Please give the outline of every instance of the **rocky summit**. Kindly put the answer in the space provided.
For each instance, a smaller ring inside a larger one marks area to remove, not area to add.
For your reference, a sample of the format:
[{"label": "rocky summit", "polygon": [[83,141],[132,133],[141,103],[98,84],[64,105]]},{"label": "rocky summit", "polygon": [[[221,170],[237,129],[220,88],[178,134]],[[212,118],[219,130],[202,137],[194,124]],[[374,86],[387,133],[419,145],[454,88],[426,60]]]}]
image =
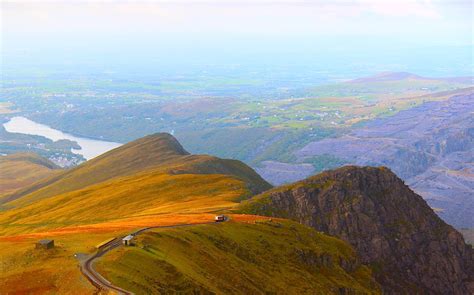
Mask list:
[{"label": "rocky summit", "polygon": [[438,217],[422,198],[411,190],[406,184],[387,168],[346,166],[335,170],[328,171],[299,182],[273,189],[243,203],[240,210],[247,213],[289,218],[349,242],[356,250],[364,263],[372,267],[376,279],[383,287],[385,294],[474,294],[473,249],[466,245],[461,234]]}]

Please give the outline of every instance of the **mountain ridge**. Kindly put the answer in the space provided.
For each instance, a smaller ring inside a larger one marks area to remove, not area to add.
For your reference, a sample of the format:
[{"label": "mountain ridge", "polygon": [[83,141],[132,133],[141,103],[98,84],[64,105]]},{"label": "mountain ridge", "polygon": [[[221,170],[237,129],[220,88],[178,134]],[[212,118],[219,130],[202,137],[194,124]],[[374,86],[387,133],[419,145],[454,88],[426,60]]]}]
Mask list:
[{"label": "mountain ridge", "polygon": [[223,159],[207,155],[190,155],[171,134],[159,133],[142,138],[110,151],[75,168],[60,173],[32,185],[10,195],[1,200],[2,212],[0,222],[4,227],[0,228],[0,234],[25,233],[32,231],[50,230],[57,228],[107,222],[112,220],[169,214],[207,213],[227,209],[236,205],[238,201],[271,188],[254,170],[240,161]]},{"label": "mountain ridge", "polygon": [[[118,177],[123,177],[151,169],[159,170],[173,174],[195,173],[200,174],[226,174],[241,178],[247,182],[249,189],[254,193],[259,192],[272,187],[252,169],[239,161],[224,159],[206,155],[190,155],[173,136],[167,133],[156,133],[128,143],[101,155],[74,168],[7,196],[2,203],[12,203],[20,199],[23,204],[28,198],[32,201],[66,193]],[[233,171],[239,172],[234,176]]]},{"label": "mountain ridge", "polygon": [[[253,257],[270,246],[275,256],[281,248],[292,249],[285,254],[285,265],[306,265],[312,276],[331,268],[344,283],[327,281],[325,277],[319,277],[331,293],[346,294],[355,291],[347,286],[350,280],[357,279],[360,287],[377,293],[380,284],[386,294],[414,293],[447,294],[462,294],[474,290],[473,250],[464,243],[461,235],[435,215],[422,198],[414,193],[389,168],[347,166],[319,174],[294,184],[273,188],[249,167],[239,161],[222,159],[206,155],[191,155],[170,134],[155,134],[132,142],[72,169],[30,187],[32,191],[6,203],[0,214],[0,241],[15,242],[15,235],[69,232],[73,238],[76,229],[87,235],[87,226],[92,232],[104,230],[125,230],[120,227],[132,220],[140,225],[165,219],[172,224],[173,219],[190,218],[196,220],[225,212],[252,213],[244,217],[239,216],[224,225],[231,231],[241,226],[233,223],[247,223],[238,231],[244,234],[251,233],[256,236],[242,242],[247,245],[256,242],[251,248],[237,246],[242,237],[237,235],[191,229],[189,240],[178,241],[174,238],[167,242],[170,248],[193,240],[205,242],[207,249],[225,257],[230,255],[232,263],[240,263],[246,259],[245,266],[255,270],[255,261],[266,267],[265,260]],[[165,249],[158,250],[163,236],[160,232],[153,232],[137,241],[143,248],[135,247],[114,253],[109,271],[119,283],[122,276],[116,277],[121,265],[136,256],[172,267],[179,278],[197,278],[200,282],[196,286],[215,288],[200,276],[189,272],[189,267],[174,262],[161,255]],[[178,258],[191,260],[190,265],[202,267],[208,273],[214,273],[206,255],[199,257],[185,251],[176,254]],[[279,232],[283,239],[273,248],[263,236],[264,232],[271,233]],[[312,244],[311,249],[299,232],[308,231],[309,236],[322,235],[321,243]],[[355,254],[348,260],[338,255],[351,249],[348,245],[353,247]],[[69,238],[61,237],[62,243],[68,243],[68,251],[77,251]],[[305,226],[285,225],[281,217],[301,223]],[[255,220],[264,217],[254,215],[270,216],[264,224]],[[142,265],[139,260],[132,271],[136,272]],[[142,282],[142,288],[149,289],[148,283]],[[315,286],[313,281],[303,286]],[[226,278],[225,283],[233,282],[231,278]],[[255,289],[267,290],[263,285]],[[316,250],[329,246],[326,251]],[[151,248],[159,252],[150,253]],[[341,290],[330,286],[341,286]]]},{"label": "mountain ridge", "polygon": [[252,214],[289,218],[346,241],[355,247],[363,262],[371,265],[377,279],[387,294],[414,293],[430,292],[430,294],[466,294],[474,291],[474,265],[472,248],[465,244],[461,234],[441,220],[431,209],[424,200],[409,189],[395,174],[385,167],[368,167],[346,166],[341,168],[324,172],[296,183],[272,189],[242,203],[238,212]]},{"label": "mountain ridge", "polygon": [[377,82],[392,81],[396,81],[406,79],[425,79],[424,77],[408,72],[382,72],[377,74],[370,76],[354,79],[349,81],[349,83],[358,83]]},{"label": "mountain ridge", "polygon": [[405,80],[411,79],[412,80],[436,80],[450,82],[454,82],[464,84],[474,84],[474,76],[454,77],[426,77],[409,72],[394,72],[389,71],[385,72],[381,72],[370,76],[354,79],[347,82],[357,84],[362,83],[385,82]]}]

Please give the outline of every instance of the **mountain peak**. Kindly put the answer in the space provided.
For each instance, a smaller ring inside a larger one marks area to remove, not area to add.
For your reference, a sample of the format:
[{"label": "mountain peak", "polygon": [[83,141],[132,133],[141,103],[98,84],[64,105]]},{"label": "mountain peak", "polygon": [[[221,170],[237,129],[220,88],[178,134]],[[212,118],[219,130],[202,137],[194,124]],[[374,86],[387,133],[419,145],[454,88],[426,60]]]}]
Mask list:
[{"label": "mountain peak", "polygon": [[367,167],[347,166],[341,168],[324,172],[299,182],[274,189],[257,196],[241,205],[241,211],[247,213],[289,218],[349,242],[356,250],[364,263],[372,266],[376,278],[387,293],[404,294],[422,293],[427,290],[434,294],[467,294],[473,290],[470,282],[474,279],[472,249],[465,244],[461,234],[439,218],[421,197],[412,191],[387,167]]},{"label": "mountain peak", "polygon": [[139,147],[148,151],[148,149],[152,149],[156,152],[158,152],[162,155],[164,154],[173,155],[171,154],[180,155],[190,155],[188,153],[174,136],[168,133],[157,133],[146,136],[129,143],[122,146],[125,149]]},{"label": "mountain peak", "polygon": [[264,180],[252,169],[240,161],[223,159],[206,155],[192,155],[185,150],[175,137],[167,133],[155,133],[128,143],[107,152],[72,169],[63,172],[51,178],[28,187],[9,196],[8,201],[13,201],[21,198],[24,203],[65,193],[116,178],[130,176],[152,170],[156,174],[221,174],[236,178],[244,182],[251,193],[259,193],[271,187],[268,183]]}]

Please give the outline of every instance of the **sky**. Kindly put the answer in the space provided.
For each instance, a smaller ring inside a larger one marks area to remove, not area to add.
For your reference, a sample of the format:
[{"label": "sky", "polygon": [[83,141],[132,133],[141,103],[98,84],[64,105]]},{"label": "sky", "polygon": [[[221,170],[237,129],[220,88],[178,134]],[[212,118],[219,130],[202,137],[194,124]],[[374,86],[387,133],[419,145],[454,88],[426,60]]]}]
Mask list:
[{"label": "sky", "polygon": [[[472,0],[320,0],[310,1],[266,0],[244,1],[233,0],[207,1],[190,0],[160,1],[80,1],[76,0],[24,1],[2,1],[1,26],[1,45],[3,59],[19,52],[35,52],[36,56],[40,53],[46,58],[67,52],[99,57],[130,54],[150,57],[155,52],[175,58],[206,54],[219,60],[220,55],[225,59],[241,55],[274,56],[290,55],[313,56],[330,52],[340,52],[348,55],[355,52],[373,54],[380,58],[383,52],[406,51],[415,48],[420,52],[424,50],[454,48],[462,47],[470,51],[474,43]],[[472,58],[464,49],[463,58],[472,66]]]}]

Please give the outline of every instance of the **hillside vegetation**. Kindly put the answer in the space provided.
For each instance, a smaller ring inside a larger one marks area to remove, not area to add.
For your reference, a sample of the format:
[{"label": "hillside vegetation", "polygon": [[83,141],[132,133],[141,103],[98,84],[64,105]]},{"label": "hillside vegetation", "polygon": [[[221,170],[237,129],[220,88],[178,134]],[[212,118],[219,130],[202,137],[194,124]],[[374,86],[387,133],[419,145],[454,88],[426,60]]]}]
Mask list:
[{"label": "hillside vegetation", "polygon": [[41,199],[87,187],[113,178],[130,175],[150,169],[155,169],[155,173],[178,174],[226,174],[240,179],[247,182],[248,189],[254,193],[267,189],[271,186],[250,168],[239,161],[221,159],[204,155],[189,155],[174,137],[165,133],[159,133],[142,138],[117,148],[87,162],[77,167],[43,181],[16,193],[9,197],[9,200],[22,199],[17,203],[11,201],[8,205],[15,206],[23,205]]},{"label": "hillside vegetation", "polygon": [[[95,251],[94,245],[111,238],[121,236],[143,227],[210,222],[216,213],[233,208],[242,200],[271,187],[251,169],[238,161],[220,159],[209,156],[189,155],[171,135],[157,134],[136,141],[109,152],[74,169],[60,173],[11,195],[11,199],[4,202],[0,216],[0,292],[52,294],[63,293],[93,293],[94,288],[81,274],[77,266],[80,259]],[[109,253],[97,262],[99,269],[110,281],[139,294],[178,292],[219,293],[312,293],[333,294],[350,293],[379,294],[379,286],[373,279],[369,268],[361,264],[352,248],[346,243],[290,221],[266,219],[258,216],[232,215],[229,223],[153,230],[136,237],[137,247],[120,248]],[[34,242],[45,238],[54,239],[56,247],[51,250],[34,250]]]},{"label": "hillside vegetation", "polygon": [[356,254],[348,244],[293,222],[281,220],[265,220],[252,224],[231,222],[217,225],[205,225],[189,228],[153,230],[138,237],[136,241],[136,247],[122,248],[105,256],[98,264],[98,270],[109,280],[115,284],[138,294],[188,293],[256,294],[379,294],[378,286],[373,280],[369,269],[359,263]]},{"label": "hillside vegetation", "polygon": [[0,216],[0,234],[23,233],[74,225],[79,225],[102,222],[121,218],[173,213],[196,213],[211,212],[235,206],[238,200],[271,187],[249,167],[238,161],[221,159],[205,155],[189,155],[170,134],[157,134],[143,138],[120,147],[77,167],[37,183],[8,197],[8,201],[3,204],[4,211]]},{"label": "hillside vegetation", "polygon": [[243,183],[236,179],[221,175],[173,175],[161,174],[151,171],[128,177],[116,179],[75,191],[58,195],[20,207],[7,210],[0,215],[0,234],[27,233],[31,231],[46,230],[59,227],[97,223],[130,217],[176,213],[193,213],[212,212],[218,210],[230,208],[236,205],[235,200],[248,193]]},{"label": "hillside vegetation", "polygon": [[60,171],[57,166],[48,160],[33,153],[20,153],[16,154],[12,154],[7,156],[0,156],[0,203],[3,196],[21,188],[25,187],[54,174]]}]

